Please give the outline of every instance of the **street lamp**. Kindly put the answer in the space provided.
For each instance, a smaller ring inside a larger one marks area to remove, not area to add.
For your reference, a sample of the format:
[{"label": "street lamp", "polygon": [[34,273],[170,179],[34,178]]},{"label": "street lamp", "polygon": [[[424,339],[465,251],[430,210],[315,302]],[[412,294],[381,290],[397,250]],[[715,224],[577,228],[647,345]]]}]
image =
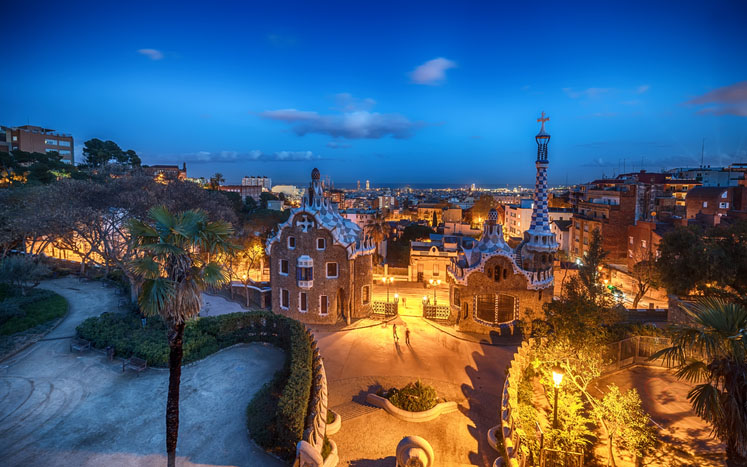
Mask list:
[{"label": "street lamp", "polygon": [[563,370],[559,366],[555,366],[552,370],[553,383],[554,389],[554,415],[553,428],[557,430],[557,417],[558,395],[558,391],[563,379],[564,374]]},{"label": "street lamp", "polygon": [[394,282],[394,277],[390,276],[389,277],[385,276],[381,278],[382,282],[383,283],[387,285],[387,304],[389,301],[389,294],[390,284]]},{"label": "street lamp", "polygon": [[441,282],[440,278],[436,280],[432,279],[429,279],[429,284],[433,287],[434,291],[434,306],[437,305],[437,298],[436,294],[437,290],[436,287],[440,286]]}]

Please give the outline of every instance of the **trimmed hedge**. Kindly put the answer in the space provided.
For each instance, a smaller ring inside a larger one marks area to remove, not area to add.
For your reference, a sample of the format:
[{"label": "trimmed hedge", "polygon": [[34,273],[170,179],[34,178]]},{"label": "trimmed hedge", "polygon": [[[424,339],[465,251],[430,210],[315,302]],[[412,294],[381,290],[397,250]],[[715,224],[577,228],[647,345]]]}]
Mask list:
[{"label": "trimmed hedge", "polygon": [[0,288],[0,335],[10,335],[27,330],[65,316],[68,309],[68,302],[61,296],[51,291],[42,289],[30,289],[25,296],[4,284]]},{"label": "trimmed hedge", "polygon": [[[304,325],[293,319],[267,312],[242,312],[211,317],[198,318],[187,322],[184,337],[184,364],[204,358],[220,349],[239,343],[268,342],[286,350],[285,366],[274,377],[257,392],[247,408],[247,424],[250,433],[255,442],[266,450],[288,460],[294,459],[296,443],[302,438],[310,397],[313,373],[312,360],[313,355],[312,340]],[[104,313],[100,316],[87,319],[76,328],[80,337],[90,341],[95,348],[114,347],[115,355],[125,358],[135,356],[145,359],[150,366],[167,367],[169,350],[166,335],[166,327],[161,318],[149,318],[143,329],[140,316],[135,313]]]}]

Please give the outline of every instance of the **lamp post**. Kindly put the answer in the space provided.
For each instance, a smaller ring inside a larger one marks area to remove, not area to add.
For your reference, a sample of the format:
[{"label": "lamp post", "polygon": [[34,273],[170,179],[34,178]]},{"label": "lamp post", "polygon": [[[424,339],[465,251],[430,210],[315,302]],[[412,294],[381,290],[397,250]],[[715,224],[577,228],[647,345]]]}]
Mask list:
[{"label": "lamp post", "polygon": [[434,291],[434,306],[437,305],[437,297],[436,292],[437,294],[437,289],[435,288],[441,284],[441,280],[439,279],[435,280],[433,279],[429,279],[429,284],[433,287]]},{"label": "lamp post", "polygon": [[385,283],[387,286],[387,304],[389,301],[390,284],[394,282],[394,277],[390,276],[389,277],[385,276],[383,277],[382,278],[382,283]]},{"label": "lamp post", "polygon": [[553,383],[554,387],[554,407],[553,428],[557,430],[557,417],[558,395],[558,391],[563,379],[564,374],[563,370],[559,366],[555,366],[552,370]]}]

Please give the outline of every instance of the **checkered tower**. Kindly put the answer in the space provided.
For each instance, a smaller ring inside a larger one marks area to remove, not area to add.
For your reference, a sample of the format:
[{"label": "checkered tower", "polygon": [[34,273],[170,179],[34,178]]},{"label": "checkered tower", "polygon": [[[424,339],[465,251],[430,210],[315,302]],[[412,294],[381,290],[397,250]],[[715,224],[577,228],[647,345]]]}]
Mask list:
[{"label": "checkered tower", "polygon": [[535,137],[538,147],[536,166],[537,170],[532,217],[530,229],[524,233],[525,239],[525,248],[528,258],[524,262],[524,266],[534,270],[542,270],[552,266],[553,254],[559,249],[554,233],[551,232],[548,207],[547,176],[547,170],[549,165],[547,148],[551,135],[545,131],[545,122],[549,120],[542,111],[542,116],[536,120],[541,123],[541,130]]}]

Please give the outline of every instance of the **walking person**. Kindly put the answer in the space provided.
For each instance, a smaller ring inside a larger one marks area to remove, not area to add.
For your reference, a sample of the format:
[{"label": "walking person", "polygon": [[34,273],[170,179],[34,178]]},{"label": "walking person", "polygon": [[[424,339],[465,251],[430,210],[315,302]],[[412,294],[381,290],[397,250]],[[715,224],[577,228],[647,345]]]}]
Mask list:
[{"label": "walking person", "polygon": [[406,307],[406,297],[403,296],[402,299],[403,307],[407,308]]},{"label": "walking person", "polygon": [[406,328],[405,336],[406,340],[406,345],[410,345],[410,332],[409,328],[410,327]]},{"label": "walking person", "polygon": [[399,338],[397,332],[397,325],[395,324],[393,324],[393,337],[395,342],[398,342]]}]

